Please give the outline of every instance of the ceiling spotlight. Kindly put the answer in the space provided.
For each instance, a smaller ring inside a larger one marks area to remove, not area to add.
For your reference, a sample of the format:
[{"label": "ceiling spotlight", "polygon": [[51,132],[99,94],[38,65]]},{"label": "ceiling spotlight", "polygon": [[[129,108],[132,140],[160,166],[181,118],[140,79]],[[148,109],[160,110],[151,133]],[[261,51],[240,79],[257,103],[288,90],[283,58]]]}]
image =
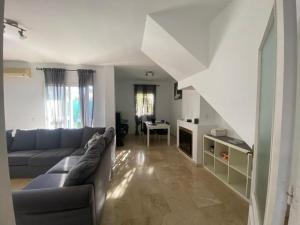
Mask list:
[{"label": "ceiling spotlight", "polygon": [[145,74],[145,76],[149,77],[147,76],[152,76],[153,77],[154,76],[154,72],[152,71],[147,71]]},{"label": "ceiling spotlight", "polygon": [[24,35],[24,31],[26,30],[21,29],[17,32],[19,33],[19,38],[22,40],[26,39],[28,37]]}]

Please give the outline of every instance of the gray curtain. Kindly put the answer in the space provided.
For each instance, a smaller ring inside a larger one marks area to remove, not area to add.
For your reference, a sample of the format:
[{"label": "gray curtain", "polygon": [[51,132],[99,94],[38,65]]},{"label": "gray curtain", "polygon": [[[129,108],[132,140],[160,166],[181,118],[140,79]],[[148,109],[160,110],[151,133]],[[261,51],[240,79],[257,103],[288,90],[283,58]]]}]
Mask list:
[{"label": "gray curtain", "polygon": [[80,109],[81,113],[82,125],[85,126],[92,126],[93,122],[93,118],[94,98],[94,71],[92,70],[85,70],[82,69],[78,70],[79,90]]},{"label": "gray curtain", "polygon": [[46,101],[46,119],[47,127],[50,128],[57,128],[66,127],[65,108],[65,69],[49,68],[44,68],[43,71],[44,71],[45,79]]}]

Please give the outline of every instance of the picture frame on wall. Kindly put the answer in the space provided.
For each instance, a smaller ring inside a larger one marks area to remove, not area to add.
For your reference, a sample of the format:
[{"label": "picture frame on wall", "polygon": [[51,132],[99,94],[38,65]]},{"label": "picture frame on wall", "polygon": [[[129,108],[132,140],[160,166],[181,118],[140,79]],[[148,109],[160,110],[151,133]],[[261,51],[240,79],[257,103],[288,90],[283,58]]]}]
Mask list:
[{"label": "picture frame on wall", "polygon": [[174,83],[174,100],[177,100],[182,99],[182,90],[178,90],[178,82]]}]

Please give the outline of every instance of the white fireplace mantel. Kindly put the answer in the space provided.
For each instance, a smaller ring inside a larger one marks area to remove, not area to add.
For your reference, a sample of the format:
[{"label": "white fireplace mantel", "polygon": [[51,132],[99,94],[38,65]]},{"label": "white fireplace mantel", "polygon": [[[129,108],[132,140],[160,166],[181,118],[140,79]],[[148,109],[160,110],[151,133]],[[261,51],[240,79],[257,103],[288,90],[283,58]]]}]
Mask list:
[{"label": "white fireplace mantel", "polygon": [[210,133],[210,130],[216,126],[214,125],[206,125],[196,124],[182,120],[177,120],[177,147],[179,150],[179,127],[182,127],[191,131],[192,131],[192,157],[191,159],[195,164],[200,165],[202,164],[202,148],[203,148],[202,144],[203,136],[208,133]]}]

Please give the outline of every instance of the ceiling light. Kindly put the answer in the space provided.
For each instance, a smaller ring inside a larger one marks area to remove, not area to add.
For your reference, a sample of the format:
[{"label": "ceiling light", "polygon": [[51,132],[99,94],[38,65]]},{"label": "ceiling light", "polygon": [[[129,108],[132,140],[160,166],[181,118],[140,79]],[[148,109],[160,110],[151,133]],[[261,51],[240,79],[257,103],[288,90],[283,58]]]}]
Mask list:
[{"label": "ceiling light", "polygon": [[153,77],[154,76],[154,72],[152,71],[147,71],[145,74],[146,77],[151,76]]},{"label": "ceiling light", "polygon": [[22,29],[18,31],[20,39],[24,40],[25,39],[28,37],[24,35],[24,31],[26,31]]},{"label": "ceiling light", "polygon": [[18,24],[19,23],[15,21],[10,19],[4,19],[3,26],[4,24],[4,31],[5,33],[5,29],[9,29],[9,31],[13,31],[10,33],[16,32],[17,35],[18,33],[19,38],[23,40],[27,38],[26,34],[25,36],[26,29],[25,29]]}]

